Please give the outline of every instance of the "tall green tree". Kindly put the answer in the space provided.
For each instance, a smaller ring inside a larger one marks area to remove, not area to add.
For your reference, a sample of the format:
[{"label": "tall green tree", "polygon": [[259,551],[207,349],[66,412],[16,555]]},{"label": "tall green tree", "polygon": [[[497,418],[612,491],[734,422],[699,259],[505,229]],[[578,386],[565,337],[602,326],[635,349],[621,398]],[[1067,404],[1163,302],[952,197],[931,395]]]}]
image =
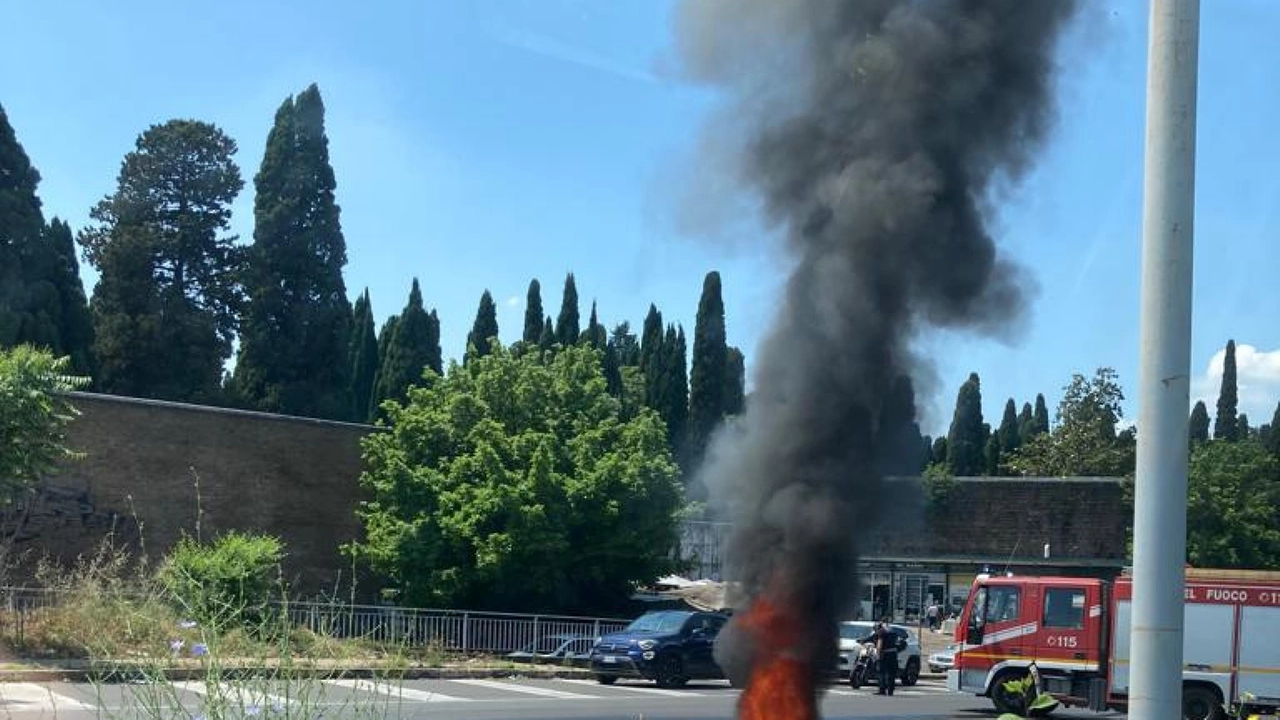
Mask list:
[{"label": "tall green tree", "polygon": [[1238,400],[1236,350],[1234,340],[1229,340],[1226,346],[1223,364],[1223,370],[1219,396],[1217,402],[1217,412],[1214,423],[1213,434],[1214,439],[1234,441],[1240,438],[1238,423]]},{"label": "tall green tree", "polygon": [[688,360],[686,338],[682,327],[668,324],[663,343],[663,354],[660,359],[661,367],[658,377],[657,408],[667,427],[670,446],[678,458],[687,441],[687,428],[689,393],[687,364]]},{"label": "tall green tree", "polygon": [[281,104],[268,137],[261,167],[255,178],[254,241],[248,252],[245,284],[248,300],[241,324],[241,346],[234,376],[238,396],[258,410],[339,420],[350,415],[348,348],[353,315],[342,272],[348,258],[335,196],[336,182],[330,162],[323,101],[315,84]]},{"label": "tall green tree", "polygon": [[1196,447],[1190,459],[1187,507],[1187,559],[1191,564],[1201,567],[1261,569],[1280,569],[1280,461],[1257,443],[1212,440]]},{"label": "tall green tree", "polygon": [[[1034,421],[1032,427],[1031,436],[1050,433],[1050,424],[1046,401],[1043,395],[1038,393],[1035,399],[1035,404],[1033,414]],[[1021,439],[1025,442],[1030,436],[1023,436]]]},{"label": "tall green tree", "polygon": [[916,417],[916,405],[913,385],[909,376],[899,375],[892,383],[883,398],[879,416],[875,444],[879,457],[879,467],[882,474],[890,476],[910,476],[918,474],[923,468],[925,446]]},{"label": "tall green tree", "polygon": [[375,385],[374,398],[375,404],[370,413],[375,416],[385,400],[404,401],[410,386],[423,383],[424,370],[430,369],[438,375],[441,371],[441,356],[438,320],[425,310],[418,280],[414,277],[407,303],[395,323],[381,358],[381,364]]},{"label": "tall green tree", "polygon": [[609,344],[615,351],[620,367],[639,367],[641,355],[640,344],[635,335],[631,330],[629,322],[623,321],[614,327],[610,335]]},{"label": "tall green tree", "polygon": [[1019,422],[1014,399],[1008,398],[1003,413],[1002,420],[997,433],[1001,454],[1006,456],[1016,451],[1022,442],[1019,433]]},{"label": "tall green tree", "polygon": [[1208,442],[1210,420],[1207,412],[1207,408],[1203,401],[1197,401],[1192,410],[1189,420],[1189,439],[1192,444]]},{"label": "tall green tree", "polygon": [[1246,440],[1251,438],[1252,429],[1250,426],[1247,414],[1243,413],[1239,413],[1237,423],[1237,435],[1239,440]]},{"label": "tall green tree", "polygon": [[725,415],[726,366],[728,358],[728,347],[726,339],[725,317],[720,274],[712,270],[706,274],[697,311],[690,381],[688,426],[686,436],[687,463],[691,466],[700,462],[712,434]]},{"label": "tall green tree", "polygon": [[44,274],[49,301],[48,305],[54,309],[58,340],[54,347],[55,352],[69,357],[70,368],[80,375],[91,376],[95,367],[92,352],[94,330],[86,296],[80,275],[73,234],[68,223],[54,217],[46,229],[47,264]]},{"label": "tall green tree", "polygon": [[172,120],[144,131],[122,163],[115,193],[101,200],[90,213],[96,224],[78,237],[87,258],[101,274],[91,305],[96,333],[94,350],[98,363],[98,387],[109,393],[206,403],[220,401],[223,365],[231,353],[242,296],[239,281],[242,255],[234,237],[222,234],[228,229],[232,203],[244,184],[233,158],[237,144],[216,127],[200,121]]},{"label": "tall green tree", "polygon": [[977,373],[971,373],[958,392],[956,404],[947,438],[947,468],[952,476],[960,477],[981,475],[985,466],[985,449],[987,434],[983,427],[980,381]]},{"label": "tall green tree", "polygon": [[351,418],[357,421],[365,421],[370,419],[370,409],[374,394],[374,385],[380,363],[375,327],[376,323],[373,315],[369,293],[367,287],[356,301],[353,312],[353,328],[348,356],[351,369],[349,377],[351,381],[349,393],[353,403]]},{"label": "tall green tree", "polygon": [[663,323],[661,314],[652,303],[643,323],[640,345],[640,362],[639,367],[644,377],[645,389],[645,401],[648,406],[656,409],[661,406],[661,377],[664,371],[665,357]]},{"label": "tall green tree", "polygon": [[9,503],[37,485],[61,463],[79,456],[68,444],[67,427],[79,413],[66,394],[86,384],[89,378],[72,375],[68,357],[55,358],[49,351],[26,345],[20,345],[10,349],[0,349],[0,506]]},{"label": "tall green tree", "polygon": [[1020,444],[1028,440],[1034,433],[1035,421],[1031,404],[1024,402],[1018,416],[1018,435]]},{"label": "tall green tree", "polygon": [[741,415],[745,410],[745,359],[742,351],[734,346],[729,346],[726,356],[724,401],[724,410],[726,414],[732,416]]},{"label": "tall green tree", "polygon": [[553,350],[557,342],[553,324],[549,315],[544,319],[543,330],[539,337],[538,343],[539,349],[545,352]]},{"label": "tall green tree", "polygon": [[598,350],[603,350],[607,344],[608,335],[603,326],[599,323],[596,303],[593,299],[587,327],[583,332],[580,341],[590,345]]},{"label": "tall green tree", "polygon": [[536,278],[530,281],[527,292],[522,339],[524,343],[531,345],[538,345],[543,327],[544,313],[539,282]]},{"label": "tall green tree", "polygon": [[1054,477],[1065,476],[1091,476],[1118,477],[1131,475],[1134,469],[1134,445],[1130,434],[1117,434],[1117,425],[1123,417],[1122,408],[1124,397],[1115,370],[1106,367],[1097,369],[1091,379],[1076,373],[1064,390],[1064,396],[1058,407],[1056,426],[1051,433],[1034,435],[1006,463],[1021,475]]},{"label": "tall green tree", "polygon": [[464,362],[469,362],[479,357],[483,357],[491,352],[491,342],[497,338],[499,331],[496,314],[496,306],[490,293],[486,288],[481,296],[472,328],[467,337],[467,347],[464,356]]},{"label": "tall green tree", "polygon": [[546,361],[536,353],[513,353],[503,348],[410,391],[407,403],[391,405],[390,431],[369,436],[364,442],[365,472],[360,481],[370,495],[358,510],[367,538],[355,550],[400,593],[400,603],[531,611],[618,611],[629,606],[634,585],[672,571],[682,494],[660,420],[652,410],[640,409],[633,418],[622,419],[618,401],[607,394],[598,359],[591,348],[569,345]]},{"label": "tall green tree", "polygon": [[1264,439],[1264,445],[1268,450],[1272,454],[1280,458],[1280,403],[1277,403],[1270,425],[1270,431]]},{"label": "tall green tree", "polygon": [[556,321],[555,330],[556,338],[562,347],[567,347],[576,343],[580,334],[580,320],[578,295],[573,273],[568,273],[565,280],[561,307]]}]

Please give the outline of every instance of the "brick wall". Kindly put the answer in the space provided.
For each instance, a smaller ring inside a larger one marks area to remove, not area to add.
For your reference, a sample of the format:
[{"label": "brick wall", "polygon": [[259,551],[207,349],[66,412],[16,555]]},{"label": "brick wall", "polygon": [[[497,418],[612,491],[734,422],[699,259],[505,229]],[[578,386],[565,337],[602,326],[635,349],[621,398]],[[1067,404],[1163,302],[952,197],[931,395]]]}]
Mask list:
[{"label": "brick wall", "polygon": [[332,588],[335,581],[350,574],[337,546],[357,537],[361,529],[353,511],[359,497],[358,478],[362,468],[359,441],[372,427],[82,393],[76,393],[73,402],[83,415],[69,426],[69,446],[86,454],[84,460],[68,463],[34,502],[9,514],[4,525],[19,552],[46,553],[65,562],[94,551],[113,528],[121,541],[136,544],[140,537],[148,555],[159,557],[186,533],[209,538],[231,529],[277,534],[284,541],[286,554],[285,573],[305,593]]}]

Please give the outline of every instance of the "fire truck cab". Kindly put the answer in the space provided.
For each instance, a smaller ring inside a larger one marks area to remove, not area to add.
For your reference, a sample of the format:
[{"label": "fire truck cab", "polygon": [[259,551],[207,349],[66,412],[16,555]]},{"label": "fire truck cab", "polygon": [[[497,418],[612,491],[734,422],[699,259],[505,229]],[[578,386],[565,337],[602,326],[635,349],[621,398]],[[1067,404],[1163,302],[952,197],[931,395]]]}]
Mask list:
[{"label": "fire truck cab", "polygon": [[[1098,579],[1062,577],[978,576],[955,629],[958,648],[947,682],[952,690],[987,696],[1002,713],[1016,711],[1016,700],[1005,691],[1003,683],[1024,677],[1034,662],[1042,691],[1054,695],[1063,705],[1087,707],[1097,711],[1126,709],[1129,679],[1132,578],[1125,576],[1113,583]],[[1280,573],[1242,571],[1188,570],[1185,595],[1183,717],[1193,720],[1222,718],[1224,705],[1245,705],[1254,698],[1280,699]]]}]

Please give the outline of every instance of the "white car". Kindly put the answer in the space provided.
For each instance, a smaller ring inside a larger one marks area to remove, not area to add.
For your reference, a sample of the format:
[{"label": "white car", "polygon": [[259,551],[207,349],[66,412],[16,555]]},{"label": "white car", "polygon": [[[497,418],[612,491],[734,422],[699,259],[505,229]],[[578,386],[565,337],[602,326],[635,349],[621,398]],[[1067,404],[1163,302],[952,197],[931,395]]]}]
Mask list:
[{"label": "white car", "polygon": [[[858,640],[870,636],[874,631],[875,623],[868,621],[846,621],[839,623],[839,653],[838,670],[841,678],[848,678],[851,667],[851,658],[856,657]],[[906,648],[898,653],[899,672],[898,676],[901,683],[907,687],[916,684],[922,668],[921,650],[918,638],[912,630],[904,626],[892,624],[889,627],[894,634],[906,639]]]},{"label": "white car", "polygon": [[930,655],[928,659],[928,664],[931,672],[936,673],[942,673],[952,668],[954,664],[954,656],[958,646],[957,644],[952,644]]}]

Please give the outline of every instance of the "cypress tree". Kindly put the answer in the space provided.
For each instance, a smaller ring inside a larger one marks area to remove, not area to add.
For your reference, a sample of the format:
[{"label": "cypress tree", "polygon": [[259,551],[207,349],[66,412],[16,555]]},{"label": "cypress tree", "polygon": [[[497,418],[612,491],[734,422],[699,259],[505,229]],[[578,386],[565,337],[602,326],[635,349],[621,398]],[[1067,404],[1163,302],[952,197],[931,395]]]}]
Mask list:
[{"label": "cypress tree", "polygon": [[1031,404],[1024,402],[1018,416],[1018,435],[1020,443],[1024,443],[1034,435],[1035,421]]},{"label": "cypress tree", "polygon": [[876,448],[879,455],[879,468],[882,475],[899,476],[914,475],[922,469],[920,462],[923,439],[916,421],[916,411],[913,386],[909,377],[901,375],[894,380],[882,401],[876,438]]},{"label": "cypress tree", "polygon": [[1000,464],[1002,460],[1002,455],[1000,441],[998,432],[990,432],[989,425],[984,424],[984,428],[988,429],[988,436],[984,448],[984,475],[989,476],[996,476],[1000,475]]},{"label": "cypress tree", "polygon": [[44,230],[44,221],[37,189],[40,177],[20,143],[4,109],[0,105],[0,348],[25,343],[51,348],[56,342],[56,331],[51,322],[39,322],[28,283],[31,272],[27,265],[39,251]]},{"label": "cypress tree", "polygon": [[1241,440],[1246,440],[1250,438],[1251,429],[1249,423],[1248,417],[1246,413],[1241,413],[1238,415],[1237,426],[1237,438]]},{"label": "cypress tree", "polygon": [[1280,456],[1280,403],[1278,403],[1274,412],[1270,425],[1270,431],[1264,439],[1264,444],[1268,451],[1274,455]]},{"label": "cypress tree", "polygon": [[554,349],[557,343],[553,324],[549,314],[545,319],[542,331],[539,337],[538,344],[540,349],[544,351],[549,351]]},{"label": "cypress tree", "polygon": [[468,335],[467,342],[467,349],[464,355],[464,364],[469,361],[490,354],[492,350],[490,343],[494,339],[498,337],[498,327],[496,315],[496,306],[487,288],[482,294],[472,329]]},{"label": "cypress tree", "polygon": [[351,368],[349,376],[351,380],[349,393],[353,403],[351,418],[356,421],[363,422],[371,418],[371,405],[374,401],[374,385],[379,365],[378,346],[375,330],[375,322],[367,287],[356,301],[353,312],[353,328],[348,356]]},{"label": "cypress tree", "polygon": [[[1207,408],[1203,401],[1197,401],[1190,415],[1189,422],[1189,441],[1193,444],[1208,442],[1210,420],[1207,412]],[[1280,405],[1277,410],[1280,411]]]},{"label": "cypress tree", "polygon": [[741,349],[730,345],[726,354],[724,404],[724,413],[731,416],[740,415],[745,411],[745,359]]},{"label": "cypress tree", "polygon": [[667,425],[669,445],[678,458],[682,455],[681,451],[685,446],[689,400],[686,339],[682,327],[668,325],[664,338],[662,354],[655,362],[661,364],[657,397],[658,411]]},{"label": "cypress tree", "polygon": [[527,294],[522,337],[523,342],[530,345],[538,345],[543,329],[543,318],[544,314],[540,291],[540,282],[535,278],[529,282]]},{"label": "cypress tree", "polygon": [[[1037,394],[1035,401],[1035,405],[1033,415],[1034,421],[1031,435],[1045,434],[1050,432],[1049,414],[1046,402],[1043,394]],[[1029,437],[1021,437],[1024,442]]]},{"label": "cypress tree", "polygon": [[1214,423],[1213,438],[1228,441],[1236,441],[1240,436],[1238,424],[1238,398],[1236,356],[1234,340],[1229,340],[1226,346],[1220,392],[1217,402],[1217,412]]},{"label": "cypress tree", "polygon": [[1019,420],[1014,399],[1009,398],[1006,403],[998,433],[998,441],[1002,456],[1008,456],[1019,448],[1021,443],[1019,432]]},{"label": "cypress tree", "polygon": [[425,311],[418,280],[414,278],[407,304],[394,324],[389,321],[384,327],[385,342],[380,339],[380,345],[385,345],[374,391],[374,411],[386,400],[405,401],[409,387],[421,383],[424,369],[431,366],[433,352],[438,352],[432,345],[432,317]]},{"label": "cypress tree", "polygon": [[686,435],[688,458],[692,466],[700,461],[711,436],[725,414],[726,365],[728,352],[720,274],[712,271],[706,274],[697,311],[690,382],[688,426]]},{"label": "cypress tree", "polygon": [[54,348],[59,355],[69,355],[73,371],[91,377],[94,369],[92,353],[94,334],[91,316],[76,257],[74,238],[70,227],[66,222],[54,217],[46,230],[46,248],[50,257],[49,282],[53,290],[56,306],[58,344]]},{"label": "cypress tree", "polygon": [[981,474],[985,466],[984,453],[987,435],[983,427],[981,404],[980,381],[977,373],[971,373],[958,392],[955,410],[947,439],[947,461],[950,473],[954,476],[969,476]]},{"label": "cypress tree", "polygon": [[640,367],[645,383],[645,401],[648,406],[656,409],[660,407],[660,377],[663,371],[664,345],[663,322],[661,313],[651,304],[643,325],[640,348]]},{"label": "cypress tree", "polygon": [[596,302],[593,300],[587,328],[584,330],[580,341],[586,343],[599,350],[603,350],[606,346],[607,342],[607,334],[604,328],[598,321]]},{"label": "cypress tree", "polygon": [[443,376],[443,358],[441,344],[441,336],[440,321],[436,309],[433,308],[428,314],[426,341],[426,367],[430,369],[438,376]]},{"label": "cypress tree", "polygon": [[101,273],[91,306],[95,329],[94,353],[98,363],[98,388],[110,393],[192,402],[215,403],[223,398],[223,365],[231,355],[242,294],[239,284],[242,254],[234,236],[222,235],[229,227],[232,202],[244,184],[233,158],[237,144],[217,127],[200,121],[174,120],[144,130],[122,162],[115,192],[98,203],[90,213],[96,224],[78,237],[88,259]]},{"label": "cypress tree", "polygon": [[248,300],[242,319],[241,348],[234,376],[239,396],[258,409],[297,415],[337,419],[349,415],[352,400],[348,397],[350,365],[347,361],[353,312],[347,297],[342,271],[348,259],[335,196],[336,183],[330,162],[323,104],[315,84],[281,104],[268,136],[262,164],[255,178],[254,241],[249,250],[245,284]]},{"label": "cypress tree", "polygon": [[945,464],[947,460],[947,438],[944,436],[939,436],[933,440],[930,450],[931,464]]},{"label": "cypress tree", "polygon": [[561,307],[555,326],[555,337],[562,347],[568,347],[576,343],[580,334],[580,322],[577,291],[573,273],[569,273],[565,281]]},{"label": "cypress tree", "polygon": [[623,390],[623,379],[615,348],[611,343],[607,343],[602,350],[602,367],[607,389],[610,395],[614,397],[620,397]]}]

